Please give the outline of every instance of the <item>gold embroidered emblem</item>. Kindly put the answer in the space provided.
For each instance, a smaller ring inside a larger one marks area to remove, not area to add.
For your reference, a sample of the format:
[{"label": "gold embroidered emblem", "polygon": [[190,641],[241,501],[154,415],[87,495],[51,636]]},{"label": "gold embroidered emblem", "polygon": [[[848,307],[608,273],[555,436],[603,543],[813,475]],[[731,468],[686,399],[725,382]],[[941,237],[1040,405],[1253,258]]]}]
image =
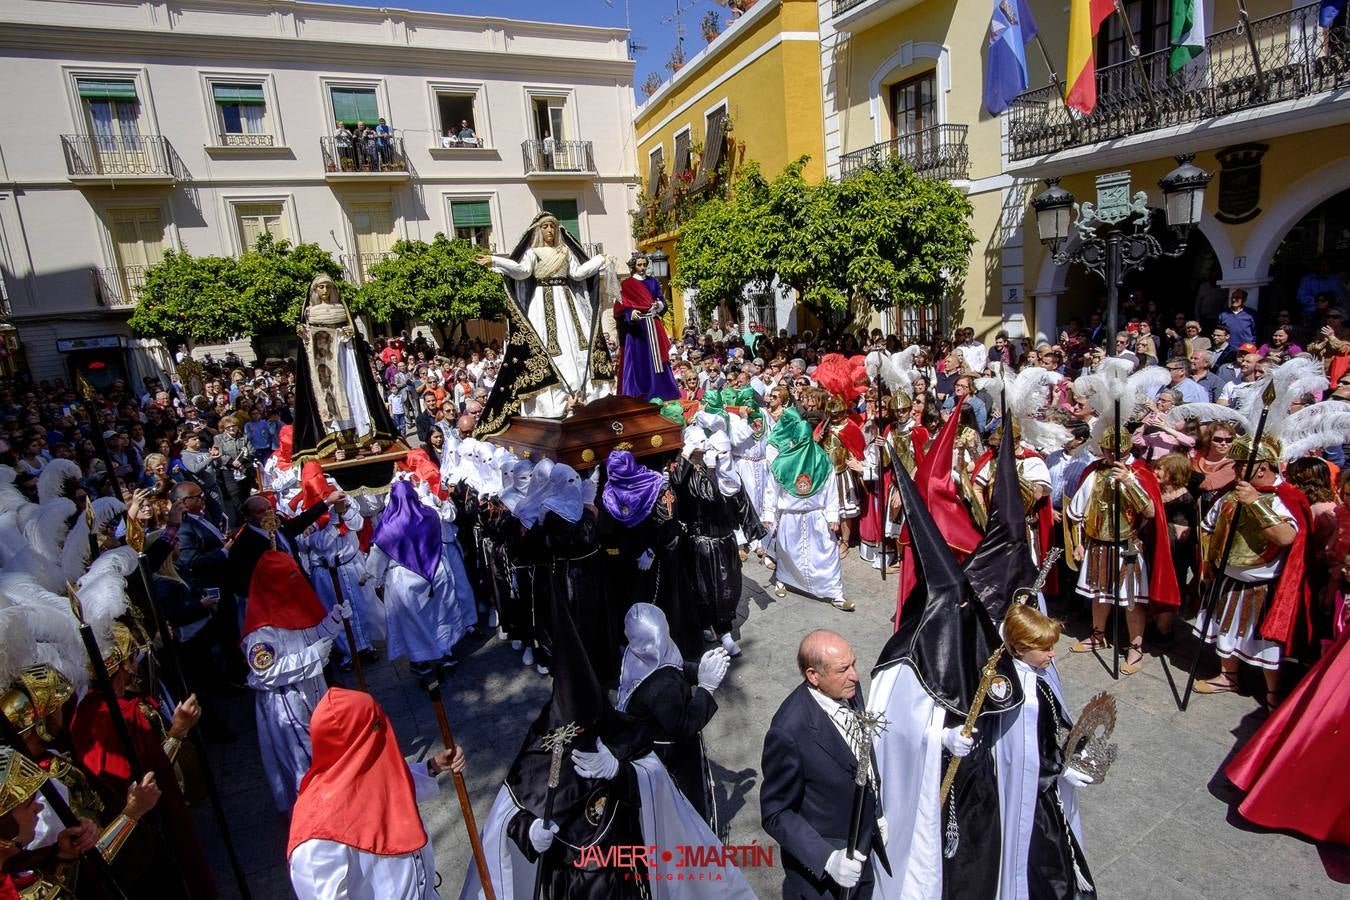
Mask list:
[{"label": "gold embroidered emblem", "polygon": [[805,495],[810,493],[814,482],[809,474],[804,472],[797,476],[794,482],[794,490],[800,495]]},{"label": "gold embroidered emblem", "polygon": [[275,660],[275,649],[270,643],[260,642],[251,647],[249,653],[249,661],[252,668],[258,671],[263,671],[271,667]]}]

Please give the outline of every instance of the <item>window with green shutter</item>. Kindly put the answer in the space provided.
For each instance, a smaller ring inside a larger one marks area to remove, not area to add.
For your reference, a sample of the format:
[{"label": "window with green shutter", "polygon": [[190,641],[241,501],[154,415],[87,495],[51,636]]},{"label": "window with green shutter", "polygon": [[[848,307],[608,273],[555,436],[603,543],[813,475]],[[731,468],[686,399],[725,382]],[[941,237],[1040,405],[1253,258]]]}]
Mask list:
[{"label": "window with green shutter", "polygon": [[331,87],[330,93],[335,121],[340,120],[349,128],[360,122],[373,126],[379,120],[378,104],[375,90],[368,88],[347,88]]},{"label": "window with green shutter", "polygon": [[452,200],[451,205],[451,215],[454,234],[456,238],[465,240],[476,246],[487,248],[492,246],[492,224],[489,200]]},{"label": "window with green shutter", "polygon": [[541,204],[542,210],[552,214],[573,237],[580,241],[578,218],[578,202],[574,199],[559,199],[555,200],[544,200]]},{"label": "window with green shutter", "polygon": [[[267,134],[266,119],[266,103],[263,86],[259,84],[212,83],[211,89],[218,116],[223,143],[227,145],[251,144],[256,145],[271,145],[270,136],[264,142],[260,137]],[[260,136],[246,138],[236,136]]]},{"label": "window with green shutter", "polygon": [[91,100],[126,101],[138,101],[134,80],[77,79],[77,84],[79,95],[82,99]]}]

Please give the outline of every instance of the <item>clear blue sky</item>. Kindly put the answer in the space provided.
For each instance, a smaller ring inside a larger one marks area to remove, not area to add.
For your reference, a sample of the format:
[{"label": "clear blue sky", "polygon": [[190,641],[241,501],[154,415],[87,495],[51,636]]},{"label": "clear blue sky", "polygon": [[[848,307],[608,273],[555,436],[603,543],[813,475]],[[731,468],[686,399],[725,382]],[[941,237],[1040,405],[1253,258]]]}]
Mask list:
[{"label": "clear blue sky", "polygon": [[[344,0],[353,5],[378,6],[519,19],[611,26],[625,26],[625,0],[565,0],[561,3],[556,0]],[[627,13],[631,18],[632,40],[646,47],[634,54],[636,65],[634,84],[639,104],[646,98],[639,87],[649,73],[655,71],[665,79],[670,73],[664,66],[676,43],[676,25],[673,18],[678,0],[627,0]],[[690,58],[706,44],[701,35],[700,22],[708,10],[717,10],[724,26],[729,17],[726,9],[713,0],[679,0],[685,32],[685,52]]]}]

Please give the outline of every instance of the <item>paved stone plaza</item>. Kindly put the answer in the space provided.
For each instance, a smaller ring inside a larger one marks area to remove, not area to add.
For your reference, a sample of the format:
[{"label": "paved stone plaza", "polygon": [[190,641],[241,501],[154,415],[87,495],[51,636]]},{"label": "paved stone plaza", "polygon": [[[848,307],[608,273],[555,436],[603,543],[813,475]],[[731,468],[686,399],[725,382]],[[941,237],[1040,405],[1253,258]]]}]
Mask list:
[{"label": "paved stone plaza", "polygon": [[[1081,795],[1087,854],[1102,897],[1165,900],[1346,897],[1350,878],[1350,851],[1322,848],[1295,837],[1252,829],[1228,810],[1234,792],[1219,773],[1238,735],[1250,735],[1263,716],[1251,698],[1235,695],[1193,698],[1188,712],[1178,712],[1159,658],[1149,657],[1142,672],[1113,686],[1109,674],[1091,655],[1069,656],[1067,637],[1061,644],[1060,672],[1072,712],[1098,690],[1114,690],[1117,698],[1120,756],[1104,784]],[[763,735],[776,708],[798,680],[794,655],[799,638],[812,627],[833,627],[853,642],[864,676],[889,635],[896,586],[852,556],[845,562],[846,586],[860,609],[851,615],[791,594],[781,601],[764,592],[768,572],[748,563],[740,645],[745,650],[717,694],[720,709],[704,734],[718,781],[718,806],[731,844],[772,843],[761,830],[758,807],[759,763]],[[550,682],[521,665],[509,646],[493,638],[465,652],[445,694],[450,720],[469,757],[468,785],[480,823],[485,816],[527,725],[547,697]],[[286,822],[274,809],[262,776],[255,739],[249,731],[232,745],[213,747],[213,764],[223,787],[227,812],[254,899],[290,897],[285,865]],[[390,713],[406,755],[420,759],[440,746],[432,708],[403,664],[380,663],[368,674],[371,690]],[[439,801],[422,805],[422,814],[435,844],[442,898],[456,898],[471,856],[453,786],[447,777]],[[203,807],[196,815],[224,897],[237,897],[209,811]],[[776,867],[745,872],[759,897],[778,897],[782,873]],[[230,716],[242,734],[252,713],[251,698],[231,702]],[[1191,644],[1183,643],[1174,654],[1178,665],[1190,662]],[[1174,672],[1179,690],[1185,672]]]}]

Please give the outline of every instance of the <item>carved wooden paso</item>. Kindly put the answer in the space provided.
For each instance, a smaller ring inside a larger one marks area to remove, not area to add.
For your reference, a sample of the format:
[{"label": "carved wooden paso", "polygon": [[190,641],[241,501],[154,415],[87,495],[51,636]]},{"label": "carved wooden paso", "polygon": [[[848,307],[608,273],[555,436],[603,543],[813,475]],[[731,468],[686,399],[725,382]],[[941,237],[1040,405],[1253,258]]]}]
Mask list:
[{"label": "carved wooden paso", "polygon": [[661,415],[655,405],[632,397],[610,396],[579,407],[572,416],[562,420],[514,417],[507,429],[487,440],[510,450],[518,456],[536,461],[546,457],[577,469],[590,468],[602,462],[613,449],[628,449],[639,458],[678,453],[682,446],[682,427]]}]

